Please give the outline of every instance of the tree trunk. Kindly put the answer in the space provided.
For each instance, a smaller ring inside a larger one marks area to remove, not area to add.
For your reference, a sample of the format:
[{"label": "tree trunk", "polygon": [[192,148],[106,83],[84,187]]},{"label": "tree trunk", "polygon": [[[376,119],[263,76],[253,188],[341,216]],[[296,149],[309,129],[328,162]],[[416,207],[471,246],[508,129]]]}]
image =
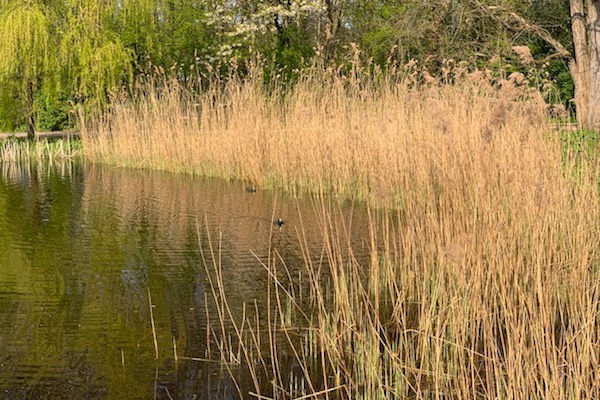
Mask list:
[{"label": "tree trunk", "polygon": [[325,44],[324,48],[325,54],[326,59],[335,58],[335,42],[334,42],[340,22],[341,11],[340,7],[335,0],[325,0],[326,13],[325,24]]},{"label": "tree trunk", "polygon": [[34,85],[32,81],[27,84],[26,95],[26,114],[27,136],[28,140],[35,140],[35,132],[34,109]]},{"label": "tree trunk", "polygon": [[569,64],[569,68],[575,84],[575,100],[577,116],[577,120],[580,127],[588,128],[589,120],[589,103],[590,85],[591,81],[590,76],[590,57],[588,50],[587,27],[585,10],[583,0],[570,0],[571,26],[572,30],[575,58]]},{"label": "tree trunk", "polygon": [[587,119],[587,128],[595,130],[600,130],[600,0],[590,0],[588,7],[589,41],[589,61],[590,65],[589,86],[589,105]]}]

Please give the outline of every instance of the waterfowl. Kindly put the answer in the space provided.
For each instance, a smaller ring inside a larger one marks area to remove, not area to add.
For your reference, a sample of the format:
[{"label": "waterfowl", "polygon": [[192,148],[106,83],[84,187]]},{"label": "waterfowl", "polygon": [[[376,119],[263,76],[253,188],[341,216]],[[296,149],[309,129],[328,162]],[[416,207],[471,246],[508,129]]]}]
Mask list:
[{"label": "waterfowl", "polygon": [[274,224],[278,226],[278,227],[282,227],[285,223],[285,221],[280,218],[278,218],[275,222],[274,220]]},{"label": "waterfowl", "polygon": [[249,193],[253,193],[256,192],[256,188],[253,186],[250,186],[246,187],[245,191]]}]

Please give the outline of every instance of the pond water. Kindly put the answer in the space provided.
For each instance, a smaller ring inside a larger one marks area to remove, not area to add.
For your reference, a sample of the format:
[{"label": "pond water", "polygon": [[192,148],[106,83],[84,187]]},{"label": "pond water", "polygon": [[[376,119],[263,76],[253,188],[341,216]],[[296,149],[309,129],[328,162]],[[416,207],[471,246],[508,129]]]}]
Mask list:
[{"label": "pond water", "polygon": [[[207,325],[218,319],[201,252],[209,253],[208,237],[219,249],[224,287],[234,314],[240,314],[244,303],[261,305],[265,302],[268,274],[261,262],[275,249],[291,268],[301,271],[303,264],[299,233],[304,232],[307,246],[318,260],[322,252],[321,228],[311,201],[294,199],[269,192],[247,193],[242,185],[169,174],[109,168],[74,163],[41,168],[4,164],[0,176],[0,399],[218,399],[239,397],[234,383],[219,362],[206,362],[182,359],[186,357],[216,358],[208,352]],[[153,317],[160,358],[155,362],[155,350],[151,324]],[[367,238],[360,234],[361,228],[357,230],[357,246],[366,246]],[[280,229],[271,222],[279,216],[287,223]],[[148,292],[154,305],[151,317]]]}]

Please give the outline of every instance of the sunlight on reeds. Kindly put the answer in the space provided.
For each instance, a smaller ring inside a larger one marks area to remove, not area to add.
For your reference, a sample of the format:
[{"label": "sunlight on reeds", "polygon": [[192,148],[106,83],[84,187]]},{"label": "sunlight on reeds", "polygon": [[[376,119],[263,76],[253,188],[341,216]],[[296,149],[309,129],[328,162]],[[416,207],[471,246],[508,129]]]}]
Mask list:
[{"label": "sunlight on reeds", "polygon": [[[323,196],[317,203],[323,243],[321,260],[318,264],[305,245],[303,281],[309,288],[301,302],[302,286],[288,274],[275,247],[264,262],[271,302],[264,310],[250,308],[241,319],[230,312],[221,277],[218,243],[211,243],[205,262],[213,277],[209,285],[221,319],[208,331],[228,372],[245,365],[254,384],[250,398],[343,398],[384,399],[501,398],[588,399],[600,397],[600,219],[598,154],[566,150],[546,122],[546,107],[540,96],[520,81],[497,79],[480,72],[455,71],[451,78],[418,84],[409,73],[398,79],[385,74],[367,79],[330,72],[304,74],[295,86],[264,89],[260,77],[222,82],[197,95],[169,81],[145,86],[139,96],[116,104],[110,114],[82,125],[85,153],[93,161],[247,180],[263,186],[283,187],[291,192],[308,192],[353,197],[378,206],[370,209],[370,262],[356,258],[348,239],[351,228]],[[294,360],[292,368],[283,368],[278,361],[285,356]],[[268,326],[259,326],[259,313],[267,313]],[[305,240],[301,223],[297,232],[300,244]]]},{"label": "sunlight on reeds", "polygon": [[282,187],[290,191],[330,192],[385,203],[402,201],[409,193],[424,193],[440,186],[439,181],[451,181],[453,189],[475,184],[479,190],[492,179],[496,184],[511,180],[510,173],[533,174],[528,165],[539,162],[553,163],[558,155],[556,146],[546,140],[546,107],[538,93],[511,80],[496,79],[479,72],[458,71],[449,83],[435,82],[416,84],[413,75],[400,74],[361,78],[355,76],[345,77],[336,71],[312,72],[304,74],[293,87],[277,86],[265,89],[260,76],[214,83],[199,94],[170,80],[146,83],[133,98],[117,101],[111,113],[81,124],[85,152],[90,160],[126,166],[167,170],[251,181],[260,186]]}]

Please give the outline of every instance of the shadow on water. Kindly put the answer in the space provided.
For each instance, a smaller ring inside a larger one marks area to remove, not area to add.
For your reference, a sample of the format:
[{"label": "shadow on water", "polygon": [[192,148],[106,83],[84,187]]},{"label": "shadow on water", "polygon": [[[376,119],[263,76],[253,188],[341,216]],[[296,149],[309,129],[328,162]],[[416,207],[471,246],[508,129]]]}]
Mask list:
[{"label": "shadow on water", "polygon": [[[302,273],[303,259],[298,234],[303,229],[313,257],[321,257],[323,241],[314,208],[310,200],[297,200],[265,192],[249,193],[241,185],[168,174],[104,168],[76,163],[68,163],[42,168],[4,164],[0,178],[0,399],[196,399],[238,398],[238,389],[213,349],[218,345],[207,332],[208,323],[218,319],[199,248],[209,252],[209,233],[215,247],[218,241],[222,279],[234,314],[241,315],[244,303],[259,307],[265,307],[268,273],[259,261],[267,258],[271,248],[279,253],[293,275]],[[366,217],[363,212],[347,209],[352,216],[357,248],[367,248]],[[147,292],[151,292],[159,355],[156,362]],[[282,354],[281,368],[294,371],[293,358]],[[285,218],[282,230],[272,224],[273,216]],[[247,374],[238,370],[243,392]],[[214,361],[193,361],[186,358],[210,359]]]}]

